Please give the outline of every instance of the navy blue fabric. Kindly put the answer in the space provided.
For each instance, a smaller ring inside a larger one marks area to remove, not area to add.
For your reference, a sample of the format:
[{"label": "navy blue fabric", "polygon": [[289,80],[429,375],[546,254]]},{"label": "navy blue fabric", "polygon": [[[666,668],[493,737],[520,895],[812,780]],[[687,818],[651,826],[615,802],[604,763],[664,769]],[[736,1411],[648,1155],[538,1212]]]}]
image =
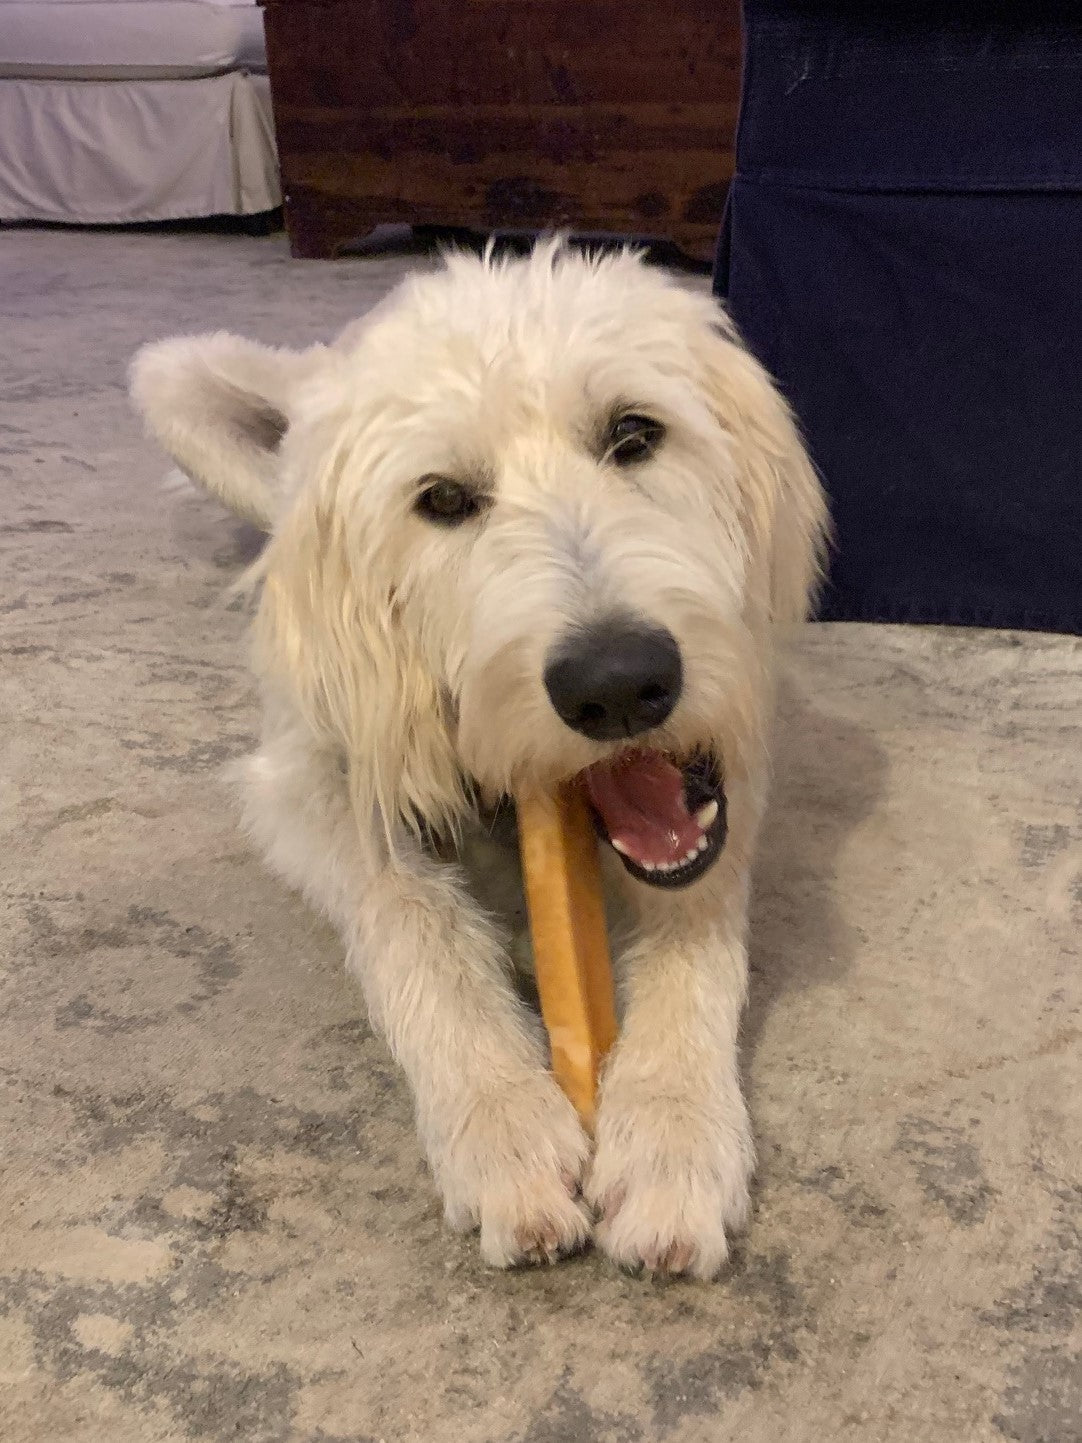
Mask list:
[{"label": "navy blue fabric", "polygon": [[901,7],[888,27],[854,7],[769,4],[746,3],[745,85],[733,183],[715,282],[748,342],[790,396],[830,495],[838,540],[821,615],[834,619],[902,620],[1082,631],[1082,26],[1042,23],[944,25]]}]

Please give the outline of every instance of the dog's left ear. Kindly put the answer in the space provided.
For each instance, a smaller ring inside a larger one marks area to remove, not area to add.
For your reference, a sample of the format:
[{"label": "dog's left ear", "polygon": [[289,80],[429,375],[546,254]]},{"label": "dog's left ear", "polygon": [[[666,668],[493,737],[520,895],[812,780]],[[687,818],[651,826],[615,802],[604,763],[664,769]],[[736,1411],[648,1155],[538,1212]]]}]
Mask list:
[{"label": "dog's left ear", "polygon": [[333,354],[321,345],[299,352],[272,348],[225,333],[157,341],[142,348],[132,362],[130,377],[132,399],[155,437],[185,472],[242,517],[270,531],[280,503],[280,445],[290,425],[297,395],[304,382],[333,363]]},{"label": "dog's left ear", "polygon": [[772,621],[784,627],[804,620],[814,601],[823,570],[829,527],[825,495],[791,412],[767,373],[743,346],[727,317],[721,317],[711,326],[705,361],[710,402],[721,425],[733,439],[752,565],[761,573]]}]

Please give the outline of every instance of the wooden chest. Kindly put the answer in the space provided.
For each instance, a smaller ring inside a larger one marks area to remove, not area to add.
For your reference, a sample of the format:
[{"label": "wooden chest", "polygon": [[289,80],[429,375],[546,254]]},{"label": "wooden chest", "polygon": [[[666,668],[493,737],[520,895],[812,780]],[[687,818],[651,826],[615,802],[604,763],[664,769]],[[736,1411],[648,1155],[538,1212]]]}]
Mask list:
[{"label": "wooden chest", "polygon": [[732,167],[740,66],[739,4],[683,0],[456,0],[266,0],[265,9],[269,65],[291,245],[297,256],[327,256],[381,222],[470,227],[483,231],[564,228],[668,239],[699,259],[711,257]]}]

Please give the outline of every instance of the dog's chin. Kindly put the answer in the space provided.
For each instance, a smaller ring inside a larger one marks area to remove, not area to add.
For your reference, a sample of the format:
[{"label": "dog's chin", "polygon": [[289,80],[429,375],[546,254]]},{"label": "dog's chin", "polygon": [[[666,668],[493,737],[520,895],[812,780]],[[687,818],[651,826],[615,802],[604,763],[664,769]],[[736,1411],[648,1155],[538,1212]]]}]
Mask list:
[{"label": "dog's chin", "polygon": [[643,884],[664,889],[688,887],[709,872],[723,850],[727,833],[726,799],[720,762],[712,753],[698,752],[685,762],[651,749],[629,748],[581,772],[578,777],[589,802],[598,836],[617,854],[628,873]]}]

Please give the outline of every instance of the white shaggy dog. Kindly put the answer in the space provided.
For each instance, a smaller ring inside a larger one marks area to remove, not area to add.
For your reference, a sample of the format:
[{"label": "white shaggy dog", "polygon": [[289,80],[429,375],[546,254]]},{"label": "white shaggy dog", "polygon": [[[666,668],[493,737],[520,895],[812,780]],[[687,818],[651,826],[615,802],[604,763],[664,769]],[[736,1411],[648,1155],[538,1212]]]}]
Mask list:
[{"label": "white shaggy dog", "polygon": [[[711,1278],[727,1256],[727,1235],[745,1220],[753,1150],[737,1069],[737,1029],[746,987],[745,933],[751,856],[764,801],[777,634],[804,616],[825,526],[822,494],[784,403],[717,307],[624,253],[587,258],[547,241],[525,259],[451,257],[438,273],[414,277],[330,347],[278,351],[223,334],[151,344],[135,360],[132,391],[154,434],[188,474],[271,535],[257,569],[263,584],[255,631],[266,705],[262,745],[247,769],[247,824],[275,869],[337,923],[372,1016],[411,1081],[422,1140],[453,1225],[480,1227],[482,1256],[497,1266],[553,1258],[595,1240],[620,1265]],[[548,787],[577,776],[587,790],[604,845],[606,878],[624,918],[616,957],[622,1030],[604,1076],[593,1146],[549,1072],[543,1030],[514,985],[507,938],[447,853],[522,786]]]}]

